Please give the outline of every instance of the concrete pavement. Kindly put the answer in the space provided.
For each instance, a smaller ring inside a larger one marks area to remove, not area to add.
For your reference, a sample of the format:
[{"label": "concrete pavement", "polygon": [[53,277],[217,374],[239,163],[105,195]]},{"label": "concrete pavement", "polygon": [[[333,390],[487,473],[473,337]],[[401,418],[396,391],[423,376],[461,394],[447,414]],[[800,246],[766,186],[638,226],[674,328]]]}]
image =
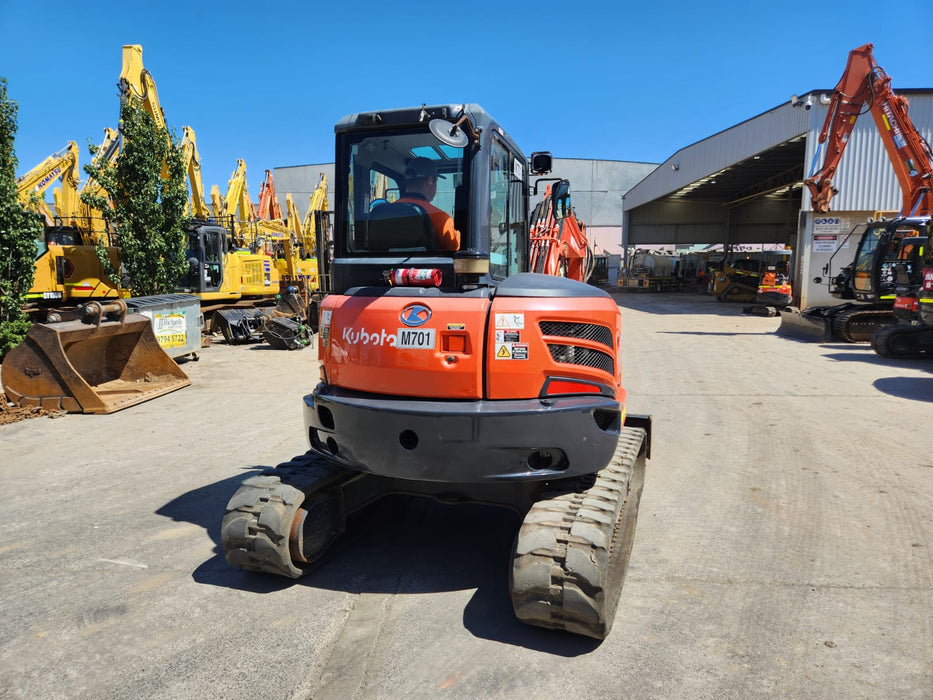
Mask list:
[{"label": "concrete pavement", "polygon": [[449,506],[406,498],[389,498],[351,520],[345,537],[323,567],[298,582],[232,570],[219,551],[219,527],[225,503],[245,477],[305,451],[300,399],[318,379],[316,352],[216,345],[183,366],[193,386],[109,416],[68,415],[0,426],[3,539],[0,544],[0,696],[37,698],[347,697],[567,698],[933,697],[933,362],[883,360],[865,346],[805,344],[774,335],[778,320],[743,316],[740,307],[689,294],[617,295],[623,310],[623,362],[630,410],[654,417],[654,437],[632,558],[613,633],[602,643],[525,626],[514,620],[506,588],[509,551],[519,521],[510,513],[480,506]]}]

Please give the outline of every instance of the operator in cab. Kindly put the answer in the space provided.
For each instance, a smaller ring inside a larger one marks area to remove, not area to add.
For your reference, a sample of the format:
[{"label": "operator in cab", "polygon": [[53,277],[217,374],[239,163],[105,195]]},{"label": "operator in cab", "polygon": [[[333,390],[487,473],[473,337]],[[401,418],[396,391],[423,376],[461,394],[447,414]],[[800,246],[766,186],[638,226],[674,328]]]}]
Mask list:
[{"label": "operator in cab", "polygon": [[437,180],[446,176],[439,175],[436,164],[428,158],[418,157],[411,161],[408,165],[405,172],[405,186],[404,195],[397,201],[420,205],[427,213],[431,221],[436,239],[438,248],[448,251],[457,251],[460,246],[461,234],[454,226],[452,217],[445,211],[431,204],[437,192]]}]

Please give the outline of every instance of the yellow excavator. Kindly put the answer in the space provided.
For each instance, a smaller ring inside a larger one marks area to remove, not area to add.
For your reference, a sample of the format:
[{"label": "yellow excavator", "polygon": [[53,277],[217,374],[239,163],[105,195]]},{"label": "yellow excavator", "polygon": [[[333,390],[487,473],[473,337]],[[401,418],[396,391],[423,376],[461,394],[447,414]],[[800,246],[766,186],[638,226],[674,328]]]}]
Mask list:
[{"label": "yellow excavator", "polygon": [[[119,297],[120,293],[103,271],[95,247],[95,235],[90,226],[90,217],[82,212],[79,194],[79,148],[73,140],[66,147],[45,159],[17,180],[19,202],[24,208],[41,213],[45,224],[43,237],[37,241],[34,283],[25,297],[32,303],[65,303]],[[61,180],[61,188],[53,189],[54,213],[43,199],[44,192],[54,183]],[[116,263],[116,250],[110,249],[111,260]]]},{"label": "yellow excavator", "polygon": [[[74,310],[51,313],[44,322],[34,323],[24,340],[4,357],[0,381],[8,400],[22,406],[81,413],[110,413],[162,395],[191,384],[187,376],[164,350],[155,334],[150,317],[141,313],[131,313],[127,302],[121,299],[90,301]],[[64,190],[57,199],[59,220],[67,220],[69,226],[46,226],[47,247],[57,261],[54,281],[61,287],[45,293],[45,299],[74,300],[82,293],[97,296],[123,296],[114,284],[104,284],[94,244],[107,232],[104,226],[95,233],[89,215],[81,227],[82,219],[77,194],[77,175],[63,178]],[[165,125],[154,84],[141,65],[141,47],[124,47],[124,64],[120,82],[123,100],[136,95],[151,114]],[[42,173],[32,171],[21,179],[20,189],[31,193],[55,180],[55,167],[77,171],[77,146],[70,145],[59,164],[48,163]],[[86,290],[68,282],[79,272],[74,262],[85,251],[97,262],[96,283]],[[117,158],[119,139],[117,133],[108,131],[96,158]],[[118,266],[117,251],[111,248],[111,262]],[[42,269],[38,284],[45,284]],[[99,183],[91,185],[99,190]]]}]

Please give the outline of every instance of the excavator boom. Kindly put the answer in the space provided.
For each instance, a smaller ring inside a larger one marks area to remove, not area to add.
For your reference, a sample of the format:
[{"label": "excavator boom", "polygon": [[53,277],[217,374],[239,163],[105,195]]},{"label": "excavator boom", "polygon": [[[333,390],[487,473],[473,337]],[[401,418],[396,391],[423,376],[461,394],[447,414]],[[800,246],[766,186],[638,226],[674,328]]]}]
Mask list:
[{"label": "excavator boom", "polygon": [[533,211],[529,235],[530,245],[530,262],[532,271],[545,274],[568,277],[585,283],[593,272],[595,257],[588,243],[583,222],[579,221],[570,205],[569,182],[562,179],[552,187],[548,185],[544,198]]},{"label": "excavator boom", "polygon": [[[25,208],[33,208],[33,196],[40,196],[55,182],[60,179],[62,183],[62,189],[56,197],[56,215],[62,218],[73,218],[77,212],[79,178],[79,150],[76,142],[70,140],[67,146],[44,160],[31,170],[17,179],[17,190],[19,203]],[[39,210],[47,219],[47,223],[51,223],[50,212],[41,200],[38,206]]]},{"label": "excavator boom", "polygon": [[814,211],[820,213],[829,211],[830,201],[837,191],[833,185],[833,178],[858,117],[867,111],[871,113],[902,191],[902,203],[901,214],[907,216],[933,214],[933,193],[931,189],[933,174],[933,153],[910,119],[907,99],[894,94],[891,88],[891,79],[875,61],[872,54],[873,44],[866,44],[850,52],[844,73],[833,92],[825,122],[819,137],[820,146],[827,145],[824,164],[805,181],[810,192]]}]

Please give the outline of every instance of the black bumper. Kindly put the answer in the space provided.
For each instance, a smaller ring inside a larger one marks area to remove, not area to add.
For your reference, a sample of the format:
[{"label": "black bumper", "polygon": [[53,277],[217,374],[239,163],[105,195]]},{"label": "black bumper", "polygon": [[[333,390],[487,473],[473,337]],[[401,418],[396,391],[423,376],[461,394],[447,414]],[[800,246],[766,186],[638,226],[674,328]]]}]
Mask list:
[{"label": "black bumper", "polygon": [[461,483],[508,481],[536,481],[590,474],[603,468],[614,455],[621,427],[620,404],[606,397],[564,397],[544,400],[464,401],[414,400],[409,398],[377,396],[347,391],[322,384],[304,398],[304,420],[312,449],[350,469],[403,479]]}]

